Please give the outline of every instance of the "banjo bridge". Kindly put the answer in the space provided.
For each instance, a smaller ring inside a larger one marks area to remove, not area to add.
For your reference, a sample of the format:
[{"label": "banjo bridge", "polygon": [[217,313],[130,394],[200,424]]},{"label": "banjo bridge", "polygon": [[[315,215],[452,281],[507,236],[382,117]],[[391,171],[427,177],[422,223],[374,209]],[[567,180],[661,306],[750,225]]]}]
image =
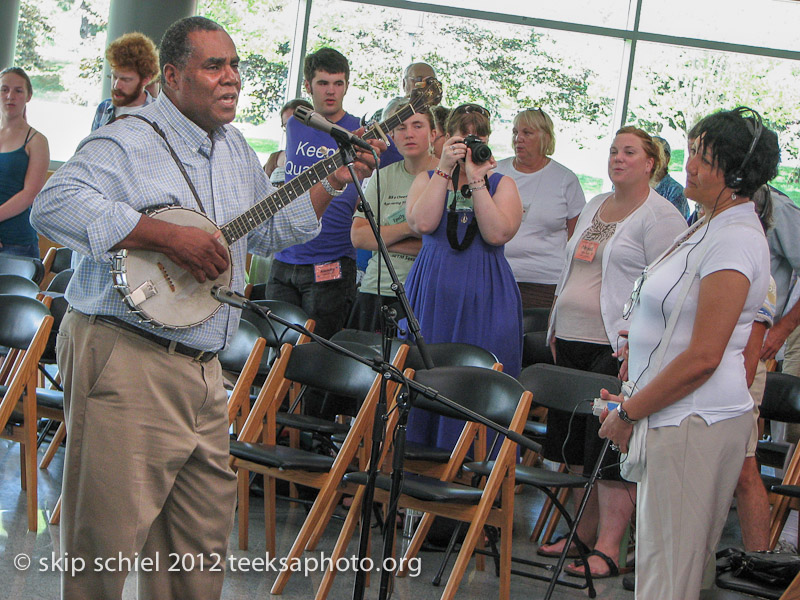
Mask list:
[{"label": "banjo bridge", "polygon": [[165,266],[160,262],[158,262],[157,265],[169,287],[173,294],[176,290],[175,285]]}]

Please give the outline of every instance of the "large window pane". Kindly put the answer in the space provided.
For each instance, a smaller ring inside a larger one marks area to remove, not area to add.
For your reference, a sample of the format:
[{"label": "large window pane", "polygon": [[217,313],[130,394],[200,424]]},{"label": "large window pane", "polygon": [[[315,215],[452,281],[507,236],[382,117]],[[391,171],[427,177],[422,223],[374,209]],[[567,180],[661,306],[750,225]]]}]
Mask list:
[{"label": "large window pane", "polygon": [[351,86],[345,99],[345,109],[359,116],[372,113],[398,94],[403,68],[411,62],[421,60],[433,65],[444,88],[444,105],[451,107],[466,101],[480,102],[493,113],[493,132],[490,144],[499,158],[511,155],[511,121],[519,108],[542,107],[552,116],[556,125],[557,145],[555,158],[583,176],[588,195],[606,186],[606,159],[623,45],[620,40],[470,19],[333,0],[314,0],[308,46],[310,52],[324,45],[335,47],[348,57],[351,63]]},{"label": "large window pane", "polygon": [[34,89],[34,96],[28,107],[28,121],[48,138],[52,161],[65,161],[73,154],[78,142],[90,132],[93,115],[100,98],[102,67],[110,0],[64,0],[56,3],[51,0],[22,0],[15,63],[29,71]]},{"label": "large window pane", "polygon": [[695,0],[643,0],[640,24],[640,30],[648,32],[777,49],[800,51],[800,37],[797,32],[800,21],[800,2],[781,0],[706,0],[699,1]]},{"label": "large window pane", "polygon": [[798,158],[800,147],[800,86],[794,85],[800,75],[800,62],[653,44],[638,44],[629,109],[629,121],[666,138],[679,156],[673,155],[673,169],[682,169],[682,151],[686,146],[686,132],[702,117],[716,110],[745,105],[755,109],[761,113],[767,125],[778,133],[781,146],[782,164],[775,184],[800,203],[800,186],[797,182],[800,165]]},{"label": "large window pane", "polygon": [[450,0],[411,0],[412,3],[418,1],[443,6],[452,6],[479,11],[487,11],[504,15],[523,16],[527,17],[561,21],[572,23],[625,29],[627,20],[629,8],[629,0],[607,0],[600,2],[593,0],[562,0],[558,1],[544,0],[495,0],[489,5],[483,0],[461,0],[457,3]]},{"label": "large window pane", "polygon": [[263,162],[274,151],[282,144],[279,111],[285,101],[288,72],[297,8],[297,0],[265,0],[261,2],[231,2],[227,0],[199,0],[196,13],[217,21],[228,31],[236,44],[238,53],[241,59],[242,89],[237,112],[236,123]]}]

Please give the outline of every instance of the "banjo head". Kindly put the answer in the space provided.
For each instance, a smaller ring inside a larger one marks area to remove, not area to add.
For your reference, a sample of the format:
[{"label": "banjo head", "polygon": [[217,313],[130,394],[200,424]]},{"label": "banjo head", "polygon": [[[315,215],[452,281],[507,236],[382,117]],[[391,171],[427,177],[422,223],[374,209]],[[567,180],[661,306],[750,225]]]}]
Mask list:
[{"label": "banjo head", "polygon": [[[112,273],[114,284],[128,308],[143,321],[160,328],[181,329],[196,326],[210,319],[223,306],[210,294],[214,285],[230,286],[232,279],[232,269],[230,265],[230,252],[228,251],[229,267],[216,280],[199,283],[190,272],[177,265],[163,254],[152,251],[123,249],[114,256],[112,263]],[[147,215],[150,217],[177,225],[197,227],[211,233],[219,230],[215,223],[199,212],[179,207],[166,207]],[[228,250],[226,240],[221,237],[218,241]]]}]

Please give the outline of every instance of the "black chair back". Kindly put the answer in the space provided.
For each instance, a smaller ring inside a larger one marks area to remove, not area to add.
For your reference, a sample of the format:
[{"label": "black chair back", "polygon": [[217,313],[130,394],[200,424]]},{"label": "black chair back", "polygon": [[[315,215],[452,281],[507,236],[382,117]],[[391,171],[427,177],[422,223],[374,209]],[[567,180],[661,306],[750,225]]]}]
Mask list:
[{"label": "black chair back", "polygon": [[22,296],[4,294],[0,296],[0,345],[21,350],[27,349],[36,333],[44,318],[50,315],[48,308],[41,302],[35,299]]},{"label": "black chair back", "polygon": [[[364,400],[376,376],[376,372],[369,367],[350,357],[340,354],[312,341],[311,343],[301,344],[293,348],[285,373],[286,378],[301,384],[321,389],[337,395],[359,400]],[[380,358],[380,354],[365,345],[349,342],[345,342],[340,345],[361,356],[368,358]]]},{"label": "black chair back", "polygon": [[5,274],[0,274],[0,294],[10,294],[24,296],[31,298],[35,298],[39,292],[39,286],[29,278],[14,274],[7,273]]},{"label": "black chair back", "polygon": [[[504,373],[481,367],[469,366],[443,366],[417,372],[414,377],[417,382],[436,391],[441,395],[472,411],[505,427],[510,425],[524,390],[518,381]],[[465,415],[437,401],[428,399],[417,393],[411,393],[412,406],[445,416],[469,421]]]},{"label": "black chair back", "polygon": [[27,257],[11,256],[0,254],[0,274],[15,274],[29,279],[33,281],[37,284],[41,283],[44,276],[44,267],[41,260]]},{"label": "black chair back", "polygon": [[547,342],[547,331],[531,331],[523,334],[523,343],[522,364],[523,368],[538,363],[553,364],[553,359],[551,350]]},{"label": "black chair back", "polygon": [[[372,348],[375,352],[382,353],[382,335],[377,332],[371,332],[352,329],[342,329],[331,336],[330,340],[336,343],[349,342],[357,343]],[[395,353],[401,344],[410,342],[396,338],[392,338],[392,353]]]},{"label": "black chair back", "polygon": [[[243,309],[242,318],[254,324],[265,339],[268,347],[278,348],[284,343],[296,344],[300,336],[299,333],[275,321],[264,319],[250,309]],[[290,303],[276,300],[258,300],[254,303],[295,324],[304,325],[309,318],[303,309]]]},{"label": "black chair back", "polygon": [[63,294],[56,294],[50,293],[52,300],[50,308],[50,312],[54,319],[47,344],[41,358],[41,362],[47,364],[56,364],[56,340],[60,324],[68,310],[69,305]]},{"label": "black chair back", "polygon": [[57,273],[48,285],[46,291],[49,292],[64,294],[66,290],[69,282],[75,270],[68,268]]},{"label": "black chair back", "polygon": [[[492,352],[477,346],[465,343],[449,343],[442,343],[428,344],[428,349],[435,367],[460,366],[466,366],[479,367],[491,369],[498,360]],[[405,366],[419,371],[425,369],[419,349],[415,346],[411,346]]]},{"label": "black chair back", "polygon": [[218,357],[223,369],[230,372],[237,373],[241,372],[245,365],[256,341],[260,337],[260,333],[256,326],[246,320],[242,319],[239,324],[239,328],[230,343],[224,350],[220,352]]},{"label": "black chair back", "polygon": [[535,364],[524,369],[518,379],[525,389],[533,393],[533,403],[548,408],[577,414],[588,415],[592,413],[592,399],[600,397],[600,392],[603,387],[613,394],[619,394],[621,387],[621,381],[616,377],[546,364]]},{"label": "black chair back", "polygon": [[789,423],[800,423],[800,378],[786,373],[768,372],[766,376],[766,385],[760,411],[760,416],[765,419]]},{"label": "black chair back", "polygon": [[57,274],[71,268],[72,255],[73,251],[69,248],[65,247],[58,247],[56,250],[54,259],[50,269],[51,272]]},{"label": "black chair back", "polygon": [[548,328],[549,320],[551,309],[547,308],[527,308],[523,310],[523,332],[546,332]]}]

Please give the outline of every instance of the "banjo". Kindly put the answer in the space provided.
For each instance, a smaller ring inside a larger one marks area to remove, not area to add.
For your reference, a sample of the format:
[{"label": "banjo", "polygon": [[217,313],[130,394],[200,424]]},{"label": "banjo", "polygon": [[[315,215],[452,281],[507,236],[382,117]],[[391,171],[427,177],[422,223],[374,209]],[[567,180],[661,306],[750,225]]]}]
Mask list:
[{"label": "banjo", "polygon": [[[300,196],[344,164],[341,151],[318,162],[237,217],[220,227],[205,215],[195,210],[178,206],[168,206],[145,211],[148,217],[177,225],[196,227],[210,233],[221,231],[220,242],[228,253],[229,267],[215,281],[197,282],[193,275],[159,252],[137,249],[122,249],[113,256],[111,270],[113,286],[120,294],[126,306],[142,322],[158,328],[181,329],[198,325],[208,320],[223,306],[212,294],[214,286],[231,286],[232,273],[229,246],[269,219],[278,211]],[[441,84],[430,76],[412,92],[409,103],[381,123],[370,127],[364,134],[364,139],[385,138],[385,132],[393,129],[424,107],[437,104],[442,98]]]}]

